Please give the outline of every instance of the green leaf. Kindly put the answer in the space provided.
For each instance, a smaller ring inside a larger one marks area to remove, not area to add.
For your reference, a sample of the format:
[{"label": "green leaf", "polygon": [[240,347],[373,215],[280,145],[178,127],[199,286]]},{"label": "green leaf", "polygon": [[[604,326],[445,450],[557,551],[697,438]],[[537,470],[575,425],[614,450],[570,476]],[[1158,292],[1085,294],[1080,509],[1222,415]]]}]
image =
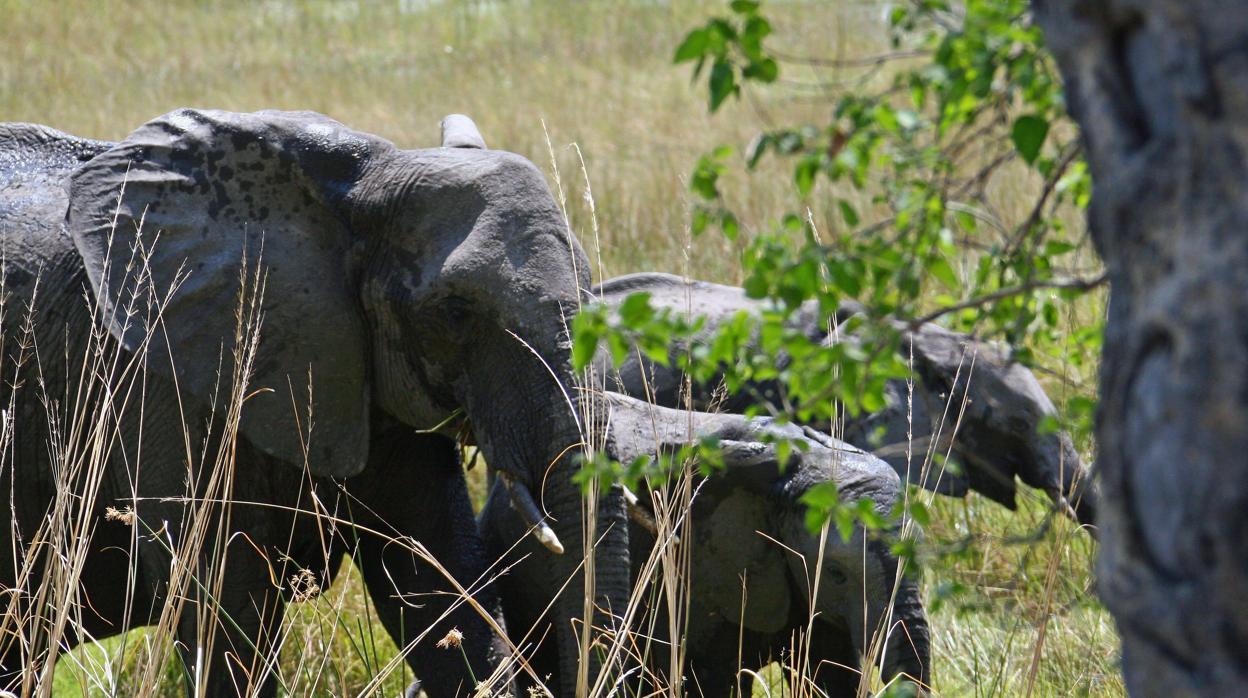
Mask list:
[{"label": "green leaf", "polygon": [[725,236],[731,241],[735,241],[739,234],[739,224],[735,214],[726,210],[721,213],[721,228]]},{"label": "green leaf", "polygon": [[1073,251],[1077,247],[1073,244],[1061,241],[1051,240],[1046,242],[1044,250],[1044,255],[1050,257],[1058,256]]},{"label": "green leaf", "polygon": [[693,210],[691,221],[691,229],[692,235],[697,236],[703,233],[710,223],[710,213],[705,207],[699,206]]},{"label": "green leaf", "polygon": [[938,255],[931,259],[928,266],[928,271],[938,280],[950,290],[957,291],[960,287],[958,276],[946,258]]},{"label": "green leaf", "polygon": [[1012,140],[1021,157],[1029,164],[1034,163],[1048,134],[1050,124],[1044,118],[1034,115],[1027,115],[1018,118],[1014,123],[1011,134]]},{"label": "green leaf", "polygon": [[930,513],[924,504],[917,499],[909,499],[909,513],[913,521],[921,527],[927,528],[931,519]]},{"label": "green leaf", "polygon": [[738,14],[750,14],[756,12],[760,6],[760,2],[757,0],[733,0],[730,5],[731,9]]},{"label": "green leaf", "polygon": [[701,58],[706,55],[709,42],[707,29],[700,28],[689,32],[675,53],[673,63],[681,63]]},{"label": "green leaf", "polygon": [[709,80],[710,100],[710,111],[715,112],[729,96],[737,92],[738,88],[731,64],[726,60],[718,58],[713,65]]},{"label": "green leaf", "polygon": [[770,58],[764,58],[763,60],[750,63],[743,71],[743,76],[752,79],[767,83],[772,83],[778,78],[779,72],[779,67],[776,61]]},{"label": "green leaf", "polygon": [[807,528],[812,534],[817,535],[832,512],[840,508],[840,497],[839,492],[835,484],[831,482],[824,482],[815,485],[810,488],[799,497],[799,501],[807,507],[805,522]]},{"label": "green leaf", "polygon": [[573,358],[574,370],[578,372],[582,370],[592,361],[600,340],[602,327],[600,316],[594,312],[594,308],[585,308],[573,319]]},{"label": "green leaf", "polygon": [[770,134],[760,133],[750,144],[747,149],[747,168],[754,169],[759,161],[765,153],[767,149],[772,143],[772,138]]},{"label": "green leaf", "polygon": [[1039,435],[1046,435],[1058,433],[1061,429],[1061,425],[1057,416],[1053,414],[1044,414],[1036,426],[1036,433]]},{"label": "green leaf", "polygon": [[606,336],[608,346],[614,366],[618,367],[622,365],[627,358],[630,351],[630,346],[626,339],[618,333],[612,332],[608,332]]},{"label": "green leaf", "polygon": [[882,530],[887,524],[884,518],[876,511],[874,501],[865,497],[857,500],[854,506],[856,516],[868,530]]},{"label": "green leaf", "polygon": [[807,157],[800,161],[795,168],[794,175],[796,185],[802,198],[808,197],[813,188],[819,164],[817,159],[813,157]]},{"label": "green leaf", "polygon": [[846,200],[838,200],[838,206],[843,219],[849,228],[853,228],[857,227],[860,221],[859,217],[855,209]]},{"label": "green leaf", "polygon": [[831,512],[832,514],[840,537],[843,542],[848,542],[853,535],[856,519],[854,511],[847,507],[839,507]]},{"label": "green leaf", "polygon": [[695,168],[690,181],[690,189],[706,200],[715,200],[719,195],[717,184],[721,166],[708,156],[703,156],[699,160]]},{"label": "green leaf", "polygon": [[627,327],[638,330],[642,324],[652,318],[655,314],[654,308],[650,306],[651,293],[642,291],[629,294],[620,305],[618,313],[623,324]]},{"label": "green leaf", "polygon": [[765,57],[762,47],[762,42],[772,31],[771,25],[763,16],[753,15],[743,25],[740,38],[740,47],[747,58],[754,62],[761,62]]}]

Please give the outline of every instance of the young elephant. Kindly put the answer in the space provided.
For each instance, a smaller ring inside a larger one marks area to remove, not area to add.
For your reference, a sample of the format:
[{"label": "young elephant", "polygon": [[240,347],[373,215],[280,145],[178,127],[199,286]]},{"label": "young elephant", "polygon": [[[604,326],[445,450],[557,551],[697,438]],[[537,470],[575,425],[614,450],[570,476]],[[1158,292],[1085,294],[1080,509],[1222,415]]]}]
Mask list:
[{"label": "young elephant", "polygon": [[[5,327],[0,404],[5,410],[0,488],[8,505],[0,507],[0,580],[6,612],[0,619],[0,687],[29,692],[61,648],[157,621],[174,633],[187,670],[207,696],[276,691],[268,654],[278,640],[283,604],[273,563],[302,549],[283,506],[299,499],[305,480],[327,488],[337,479],[388,471],[401,458],[410,506],[441,521],[412,529],[467,586],[485,570],[473,526],[462,536],[445,535],[440,526],[473,521],[470,505],[444,467],[456,455],[451,440],[432,436],[395,451],[389,441],[396,430],[430,429],[462,409],[492,467],[509,475],[519,496],[539,499],[559,518],[552,525],[568,550],[582,551],[581,538],[591,524],[607,533],[593,570],[602,608],[620,605],[629,592],[623,493],[605,495],[596,521],[585,521],[573,463],[584,425],[567,397],[574,378],[565,323],[588,284],[588,260],[568,231],[540,170],[519,155],[488,149],[467,117],[447,117],[441,146],[411,151],[308,111],[241,113],[184,109],[153,119],[116,144],[88,141],[32,124],[0,124],[0,225]],[[503,649],[486,620],[464,605],[449,620],[465,633],[464,656],[442,656],[446,671],[421,667],[430,696],[455,696],[500,665]],[[394,636],[432,625],[456,589],[427,573],[414,588],[446,594],[406,605],[390,589],[399,578],[366,572],[385,584],[372,592],[382,621]],[[575,668],[578,655],[573,623],[584,611],[579,599],[557,611],[561,662]],[[367,509],[371,495],[395,498],[389,477],[353,493]],[[582,573],[580,555],[551,555],[550,565],[572,577]],[[131,527],[104,518],[131,505]],[[262,303],[239,287],[264,288]],[[483,588],[479,601],[489,609],[492,591]]]},{"label": "young elephant", "polygon": [[[887,463],[813,430],[768,419],[682,411],[660,407],[610,393],[610,455],[622,462],[673,450],[701,437],[717,438],[723,450],[724,470],[697,482],[689,518],[678,531],[679,545],[689,546],[689,610],[682,644],[686,659],[683,683],[664,676],[669,666],[666,609],[649,593],[658,622],[641,621],[634,636],[639,643],[651,636],[648,665],[636,674],[639,696],[663,686],[680,686],[691,695],[727,696],[741,683],[749,696],[749,680],[736,672],[788,657],[799,636],[809,642],[810,675],[828,695],[854,695],[862,659],[877,637],[886,637],[880,662],[885,679],[903,676],[925,685],[929,679],[929,631],[916,580],[902,574],[886,535],[868,534],[859,526],[846,542],[833,529],[823,541],[807,532],[802,495],[818,484],[833,482],[843,503],[869,500],[876,511],[887,516],[902,495],[899,480]],[[530,663],[539,675],[559,676],[548,642],[540,642],[552,619],[542,614],[564,581],[540,561],[540,549],[529,535],[532,519],[509,508],[502,483],[496,481],[479,519],[489,553],[514,566],[499,581],[509,630],[517,641],[526,635],[537,644]],[[629,529],[635,585],[656,541],[654,529],[636,522]],[[777,438],[799,441],[806,445],[782,469],[774,443]]]},{"label": "young elephant", "polygon": [[[903,479],[943,494],[962,496],[972,489],[1013,510],[1016,493],[1015,477],[1046,492],[1059,508],[1086,524],[1095,522],[1096,497],[1086,469],[1067,433],[1042,432],[1040,425],[1057,411],[1030,369],[1005,360],[994,348],[927,322],[914,331],[900,322],[901,350],[909,360],[912,347],[915,376],[912,400],[906,380],[891,380],[886,386],[886,407],[878,412],[847,418],[842,437],[856,446],[874,452],[892,465]],[[594,297],[616,307],[632,293],[649,292],[653,306],[708,319],[703,339],[739,312],[760,313],[766,302],[748,298],[743,289],[657,273],[640,273],[608,280],[594,288]],[[635,397],[650,395],[659,405],[681,407],[684,376],[675,360],[666,368],[633,351],[617,372],[604,350],[594,360],[601,374],[615,376],[610,388]],[[842,331],[831,332],[820,322],[817,307],[810,301],[789,320],[813,341],[854,341]],[[778,394],[775,382],[767,382],[748,394],[731,395],[718,407],[726,411],[742,411],[761,395],[772,399]],[[705,409],[718,381],[693,387],[693,405]],[[839,325],[861,310],[853,303],[845,303],[834,318]],[[931,454],[948,455],[957,468],[941,468],[932,461]],[[673,346],[672,356],[682,355],[687,347]]]}]

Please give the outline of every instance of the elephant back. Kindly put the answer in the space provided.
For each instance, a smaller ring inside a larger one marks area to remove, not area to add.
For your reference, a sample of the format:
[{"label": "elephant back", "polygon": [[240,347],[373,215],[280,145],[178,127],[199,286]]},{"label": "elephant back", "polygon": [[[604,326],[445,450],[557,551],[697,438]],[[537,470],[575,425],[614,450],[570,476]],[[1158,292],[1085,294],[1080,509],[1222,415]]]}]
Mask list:
[{"label": "elephant back", "polygon": [[4,251],[3,278],[7,308],[27,308],[34,304],[36,328],[47,346],[55,346],[70,314],[84,305],[67,297],[80,298],[88,288],[80,259],[70,239],[63,231],[68,199],[67,181],[81,166],[112,146],[109,142],[81,138],[41,125],[22,123],[0,123],[0,246]]},{"label": "elephant back", "polygon": [[0,188],[7,189],[23,182],[62,182],[65,176],[81,165],[113,146],[110,142],[77,137],[43,125],[19,123],[0,123]]},{"label": "elephant back", "polygon": [[[65,184],[69,175],[84,163],[111,147],[112,143],[80,138],[42,125],[23,123],[0,123],[0,232],[8,250],[19,252],[13,256],[18,265],[27,254],[40,258],[49,245],[40,241],[43,237],[60,233],[68,198]],[[32,260],[47,263],[47,259]]]}]

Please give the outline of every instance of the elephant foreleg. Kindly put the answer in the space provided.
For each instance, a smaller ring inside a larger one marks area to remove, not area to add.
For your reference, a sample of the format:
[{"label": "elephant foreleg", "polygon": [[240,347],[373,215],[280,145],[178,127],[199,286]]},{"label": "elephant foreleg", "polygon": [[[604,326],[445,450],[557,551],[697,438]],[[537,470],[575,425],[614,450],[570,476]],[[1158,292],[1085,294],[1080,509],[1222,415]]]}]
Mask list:
[{"label": "elephant foreleg", "polygon": [[817,622],[812,626],[809,644],[809,661],[810,673],[816,686],[827,696],[858,696],[858,688],[862,675],[860,667],[862,662],[856,649],[850,632],[847,628],[824,622]]},{"label": "elephant foreleg", "polygon": [[374,442],[366,475],[347,481],[352,501],[352,517],[388,537],[360,533],[356,558],[380,620],[401,648],[414,642],[407,659],[431,698],[471,694],[476,683],[486,680],[505,657],[504,647],[486,620],[463,597],[438,569],[414,550],[420,546],[460,584],[472,590],[475,601],[493,618],[501,619],[501,607],[494,588],[475,589],[487,567],[485,551],[475,523],[463,473],[453,443],[440,437],[422,436],[396,426]]}]

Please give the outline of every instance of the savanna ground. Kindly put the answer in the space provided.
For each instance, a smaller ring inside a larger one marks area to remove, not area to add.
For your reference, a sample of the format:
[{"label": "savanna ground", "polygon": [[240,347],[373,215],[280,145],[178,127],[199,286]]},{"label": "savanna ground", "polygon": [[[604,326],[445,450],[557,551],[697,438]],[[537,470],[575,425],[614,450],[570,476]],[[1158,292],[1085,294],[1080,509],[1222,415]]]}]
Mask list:
[{"label": "savanna ground", "polygon": [[[545,170],[601,278],[639,270],[666,271],[724,283],[740,282],[737,246],[712,232],[693,240],[687,231],[689,199],[686,178],[697,156],[724,142],[743,146],[760,127],[824,119],[839,82],[787,70],[784,81],[708,115],[703,89],[691,86],[688,66],[673,67],[669,59],[686,31],[723,5],[710,2],[533,0],[529,2],[412,0],[226,3],[65,0],[0,0],[0,120],[41,122],[78,135],[117,140],[144,121],[177,107],[315,110],[409,148],[436,145],[439,118],[454,111],[472,115],[490,145],[524,154]],[[923,573],[933,633],[934,688],[947,696],[1122,695],[1113,623],[1092,593],[1093,542],[1063,519],[1046,526],[1046,501],[1031,491],[1015,513],[973,495],[965,500],[936,499],[926,539],[933,549],[956,551],[933,558]],[[316,600],[297,604],[282,663],[287,674],[311,671],[302,659],[314,652],[323,672],[319,692],[354,696],[396,650],[369,612],[357,575],[350,570]],[[852,2],[777,2],[769,13],[786,53],[830,57],[866,56],[887,47],[881,3]],[[795,205],[788,165],[764,162],[753,175],[731,174],[726,189],[748,235]],[[95,695],[113,681],[122,686],[138,641],[77,650],[60,664],[55,693]],[[1056,356],[1057,370],[1041,376],[1055,401],[1094,390],[1095,360]],[[1005,215],[1026,215],[1017,203],[1039,184],[1021,169],[993,194]],[[813,220],[825,230],[841,225],[830,196],[855,197],[823,183],[810,203]],[[1072,330],[1098,315],[1103,299],[1087,299],[1068,313]],[[397,673],[383,685],[380,695],[397,695],[407,679]],[[178,668],[165,671],[168,694],[179,692]],[[1083,239],[1076,222],[1071,239]]]}]

